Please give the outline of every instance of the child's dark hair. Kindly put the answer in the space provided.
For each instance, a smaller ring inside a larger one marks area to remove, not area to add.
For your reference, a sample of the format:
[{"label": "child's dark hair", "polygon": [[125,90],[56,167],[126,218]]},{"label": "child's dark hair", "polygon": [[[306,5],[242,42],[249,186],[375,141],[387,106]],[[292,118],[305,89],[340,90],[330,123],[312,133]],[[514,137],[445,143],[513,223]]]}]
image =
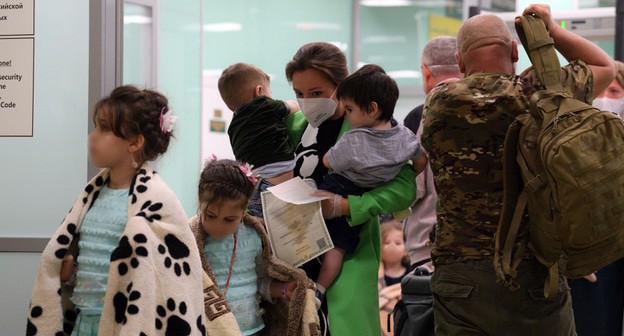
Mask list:
[{"label": "child's dark hair", "polygon": [[172,135],[171,131],[162,131],[161,126],[161,113],[165,113],[169,110],[167,97],[158,92],[146,89],[142,90],[130,85],[115,88],[109,96],[102,99],[95,106],[93,116],[93,123],[103,128],[112,131],[115,136],[125,139],[140,135],[144,136],[144,144],[140,155],[141,161],[149,161],[166,152]]},{"label": "child's dark hair", "polygon": [[364,66],[346,78],[343,82],[338,85],[336,93],[336,98],[340,100],[345,98],[352,99],[357,106],[365,111],[369,108],[372,102],[376,102],[381,113],[377,120],[389,121],[392,119],[395,106],[399,96],[399,90],[397,84],[379,65],[369,64]]},{"label": "child's dark hair", "polygon": [[254,189],[254,185],[245,174],[240,170],[241,163],[231,160],[225,159],[213,160],[207,163],[201,173],[198,190],[198,194],[200,203],[210,203],[219,202],[223,200],[231,200],[244,199],[244,207],[252,196]]}]

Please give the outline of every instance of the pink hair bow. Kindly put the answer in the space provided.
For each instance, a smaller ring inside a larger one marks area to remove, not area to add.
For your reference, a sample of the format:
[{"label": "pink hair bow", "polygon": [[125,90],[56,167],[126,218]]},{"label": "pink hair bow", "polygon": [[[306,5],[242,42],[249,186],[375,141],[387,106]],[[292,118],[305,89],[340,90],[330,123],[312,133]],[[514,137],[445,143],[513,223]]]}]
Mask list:
[{"label": "pink hair bow", "polygon": [[241,165],[240,164],[239,168],[252,184],[255,185],[258,181],[258,179],[252,171],[253,166],[249,165],[251,164],[245,163],[247,164]]},{"label": "pink hair bow", "polygon": [[177,115],[176,117],[171,110],[167,110],[165,113],[166,107],[161,108],[160,117],[160,128],[162,132],[166,134],[172,131],[173,130],[173,126],[177,119]]}]

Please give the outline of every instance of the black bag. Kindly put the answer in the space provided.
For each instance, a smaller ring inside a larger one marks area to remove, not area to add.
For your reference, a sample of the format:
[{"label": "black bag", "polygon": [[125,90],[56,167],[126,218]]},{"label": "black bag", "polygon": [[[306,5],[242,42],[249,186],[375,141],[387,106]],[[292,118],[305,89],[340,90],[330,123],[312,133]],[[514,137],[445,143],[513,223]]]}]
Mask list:
[{"label": "black bag", "polygon": [[393,311],[394,325],[394,336],[429,336],[434,334],[433,299],[430,287],[431,279],[430,273],[425,268],[417,267],[413,272],[405,276],[401,282],[401,291],[402,297],[396,304]]}]

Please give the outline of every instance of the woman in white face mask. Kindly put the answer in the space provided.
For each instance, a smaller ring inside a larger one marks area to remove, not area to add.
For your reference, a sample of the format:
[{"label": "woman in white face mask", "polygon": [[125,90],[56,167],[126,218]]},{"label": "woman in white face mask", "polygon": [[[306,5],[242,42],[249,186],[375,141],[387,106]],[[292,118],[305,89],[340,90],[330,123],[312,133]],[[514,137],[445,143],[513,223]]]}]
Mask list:
[{"label": "woman in white face mask", "polygon": [[[407,209],[415,197],[415,173],[407,164],[393,180],[360,196],[351,195],[347,198],[333,197],[322,202],[324,218],[346,216],[350,225],[361,225],[360,238],[357,248],[353,254],[345,257],[341,272],[324,294],[324,303],[320,310],[322,330],[321,335],[329,335],[330,326],[332,335],[377,335],[381,334],[378,309],[377,278],[380,256],[380,234],[378,216]],[[295,151],[296,157],[295,176],[314,179],[318,185],[329,170],[322,164],[322,159],[327,151],[350,126],[344,117],[345,113],[343,107],[336,103],[334,96],[336,88],[348,75],[347,62],[344,53],[334,45],[322,41],[304,45],[297,51],[286,67],[286,77],[292,85],[302,111],[291,115],[287,123],[291,142],[298,144]],[[320,264],[314,260],[302,266],[312,280],[317,281]]]},{"label": "woman in white face mask", "polygon": [[601,110],[610,111],[618,114],[624,120],[624,63],[615,60],[618,69],[616,77],[608,87],[593,101],[593,105]]}]

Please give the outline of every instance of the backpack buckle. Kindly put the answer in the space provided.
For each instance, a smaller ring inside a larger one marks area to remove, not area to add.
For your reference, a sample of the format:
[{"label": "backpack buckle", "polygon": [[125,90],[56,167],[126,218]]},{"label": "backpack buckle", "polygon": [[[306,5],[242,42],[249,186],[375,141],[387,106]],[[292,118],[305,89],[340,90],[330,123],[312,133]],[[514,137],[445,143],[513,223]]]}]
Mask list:
[{"label": "backpack buckle", "polygon": [[544,173],[541,173],[534,177],[525,184],[525,188],[530,192],[533,193],[544,185],[547,181],[546,177]]}]

